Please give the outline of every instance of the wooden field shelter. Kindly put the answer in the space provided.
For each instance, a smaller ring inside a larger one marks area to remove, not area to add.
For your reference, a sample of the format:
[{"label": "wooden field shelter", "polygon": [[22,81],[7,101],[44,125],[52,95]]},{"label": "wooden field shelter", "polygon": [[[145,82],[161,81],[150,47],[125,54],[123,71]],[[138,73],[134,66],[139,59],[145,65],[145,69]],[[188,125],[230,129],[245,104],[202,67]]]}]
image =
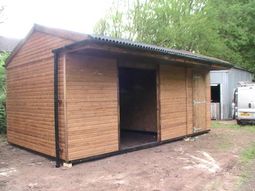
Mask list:
[{"label": "wooden field shelter", "polygon": [[124,40],[82,34],[35,25],[27,36],[13,51],[6,64],[7,76],[7,108],[8,142],[56,158],[57,166],[59,166],[61,161],[72,162],[97,158],[157,145],[190,136],[208,132],[210,128],[210,87],[209,70],[227,69],[231,67],[229,63],[218,59],[195,54],[189,52],[170,49]]}]

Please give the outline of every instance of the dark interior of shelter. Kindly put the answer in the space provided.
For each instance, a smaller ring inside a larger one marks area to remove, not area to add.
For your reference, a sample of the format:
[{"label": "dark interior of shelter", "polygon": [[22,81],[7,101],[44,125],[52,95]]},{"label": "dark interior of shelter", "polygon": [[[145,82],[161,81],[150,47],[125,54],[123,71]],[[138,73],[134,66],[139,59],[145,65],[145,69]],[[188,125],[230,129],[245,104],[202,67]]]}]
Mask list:
[{"label": "dark interior of shelter", "polygon": [[120,121],[120,143],[121,149],[129,148],[157,141],[157,100],[156,77],[156,71],[152,69],[144,69],[130,68],[120,67],[119,70],[119,79]]}]

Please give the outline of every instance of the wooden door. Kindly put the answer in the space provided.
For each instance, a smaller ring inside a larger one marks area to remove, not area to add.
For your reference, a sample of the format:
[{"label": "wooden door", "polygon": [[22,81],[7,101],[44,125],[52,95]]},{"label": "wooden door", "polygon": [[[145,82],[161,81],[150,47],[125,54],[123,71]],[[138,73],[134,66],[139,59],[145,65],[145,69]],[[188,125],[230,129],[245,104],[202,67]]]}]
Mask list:
[{"label": "wooden door", "polygon": [[207,110],[206,112],[207,106],[206,107],[207,102],[206,87],[207,89],[206,82],[206,75],[204,72],[200,71],[194,71],[193,74],[193,133],[205,130],[207,129],[207,123],[206,125],[207,119]]}]

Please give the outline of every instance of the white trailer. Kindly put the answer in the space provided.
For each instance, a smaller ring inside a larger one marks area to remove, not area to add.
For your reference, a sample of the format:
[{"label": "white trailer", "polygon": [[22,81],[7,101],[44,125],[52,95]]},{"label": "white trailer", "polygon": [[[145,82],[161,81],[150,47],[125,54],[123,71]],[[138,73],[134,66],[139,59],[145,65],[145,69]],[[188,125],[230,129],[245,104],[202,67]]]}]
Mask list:
[{"label": "white trailer", "polygon": [[233,102],[234,110],[234,117],[237,121],[238,124],[245,124],[250,123],[255,124],[255,83],[240,82],[239,87],[236,88],[234,92],[234,98]]}]

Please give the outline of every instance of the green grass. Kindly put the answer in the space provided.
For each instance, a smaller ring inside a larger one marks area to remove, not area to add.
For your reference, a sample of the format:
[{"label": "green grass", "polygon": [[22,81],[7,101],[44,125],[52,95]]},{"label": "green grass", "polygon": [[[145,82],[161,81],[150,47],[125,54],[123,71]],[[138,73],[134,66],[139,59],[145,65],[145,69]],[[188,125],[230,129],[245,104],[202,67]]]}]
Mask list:
[{"label": "green grass", "polygon": [[254,141],[251,145],[243,150],[240,155],[240,161],[242,164],[242,173],[240,175],[240,179],[237,185],[237,190],[244,190],[240,188],[244,187],[245,189],[245,186],[252,177],[253,176],[253,172],[250,170],[252,169],[251,166],[252,165],[254,164],[255,156],[255,143]]},{"label": "green grass", "polygon": [[255,159],[255,142],[253,143],[248,147],[242,151],[240,159],[241,159],[241,162],[245,163],[249,163],[251,161]]},{"label": "green grass", "polygon": [[230,124],[222,122],[216,121],[212,121],[212,123],[211,127],[214,128],[229,128],[237,130],[246,130],[252,132],[254,132],[255,134],[255,125],[243,125],[243,126],[236,124]]}]

